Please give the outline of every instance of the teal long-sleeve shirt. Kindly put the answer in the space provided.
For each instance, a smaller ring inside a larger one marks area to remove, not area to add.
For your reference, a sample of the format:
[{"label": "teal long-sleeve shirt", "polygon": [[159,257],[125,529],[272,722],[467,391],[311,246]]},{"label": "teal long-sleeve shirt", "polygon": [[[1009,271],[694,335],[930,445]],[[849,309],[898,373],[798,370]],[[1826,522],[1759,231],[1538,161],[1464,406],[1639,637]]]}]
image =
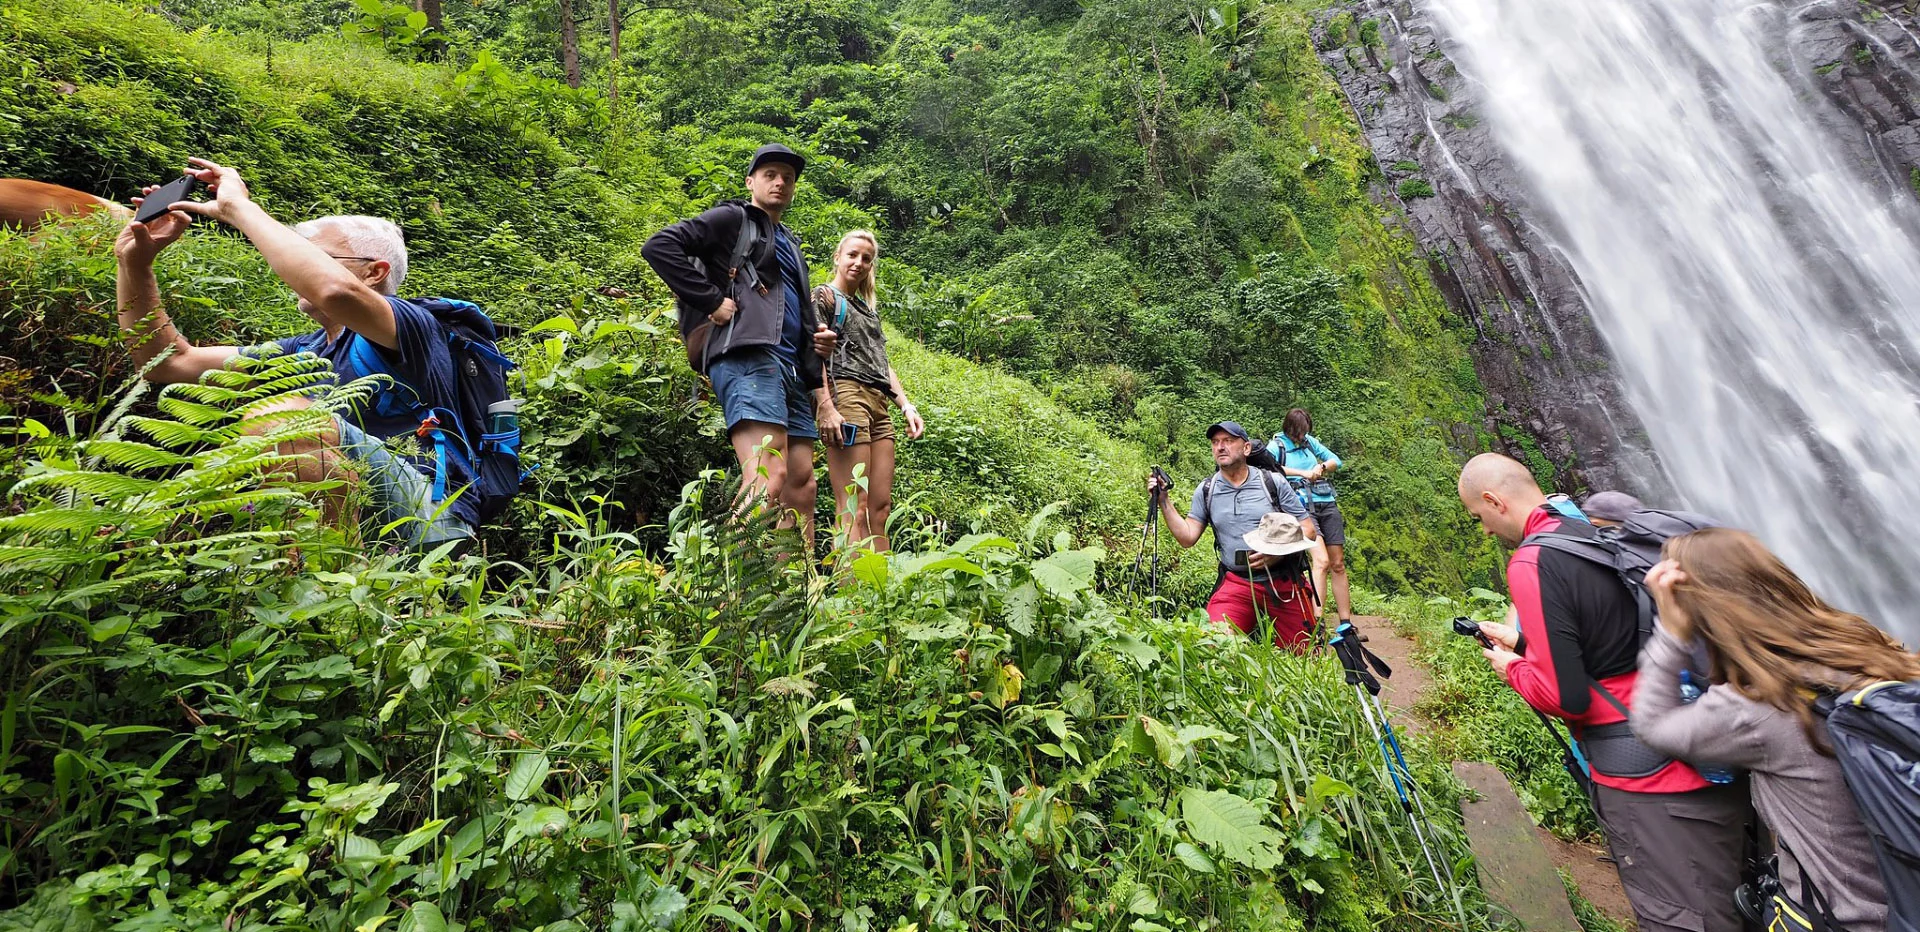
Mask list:
[{"label": "teal long-sleeve shirt", "polygon": [[[1266,449],[1289,471],[1305,472],[1321,462],[1330,462],[1337,468],[1342,461],[1312,434],[1306,434],[1304,443],[1297,446],[1283,433],[1276,435]],[[1304,488],[1302,480],[1295,476],[1288,476],[1289,481],[1294,484],[1303,500],[1310,503],[1336,500],[1332,494],[1316,495]]]}]

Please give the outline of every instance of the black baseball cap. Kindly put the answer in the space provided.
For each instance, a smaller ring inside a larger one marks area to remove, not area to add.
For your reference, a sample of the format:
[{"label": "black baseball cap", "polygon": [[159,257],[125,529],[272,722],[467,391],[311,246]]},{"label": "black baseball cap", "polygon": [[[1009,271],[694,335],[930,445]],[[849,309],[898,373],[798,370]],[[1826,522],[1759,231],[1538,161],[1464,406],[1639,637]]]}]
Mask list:
[{"label": "black baseball cap", "polygon": [[1222,421],[1210,425],[1205,435],[1211,440],[1214,434],[1219,431],[1225,431],[1230,435],[1244,441],[1250,441],[1251,439],[1248,433],[1239,423],[1231,421]]},{"label": "black baseball cap", "polygon": [[797,153],[785,145],[772,142],[757,149],[747,169],[746,175],[752,175],[766,162],[783,162],[793,166],[797,177],[804,170],[805,160]]}]

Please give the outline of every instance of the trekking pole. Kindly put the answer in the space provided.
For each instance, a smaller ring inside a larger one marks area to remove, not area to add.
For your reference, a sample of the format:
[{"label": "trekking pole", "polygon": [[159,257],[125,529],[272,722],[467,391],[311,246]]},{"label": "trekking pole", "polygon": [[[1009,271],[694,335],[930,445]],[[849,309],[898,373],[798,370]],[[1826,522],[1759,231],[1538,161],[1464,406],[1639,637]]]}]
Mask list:
[{"label": "trekking pole", "polygon": [[[1560,731],[1545,714],[1528,703],[1528,707],[1544,728],[1563,749],[1563,767],[1580,792],[1591,801],[1594,794],[1589,765],[1577,742],[1561,735]],[[1465,616],[1460,616],[1451,620],[1454,634],[1476,638],[1484,649],[1493,650],[1497,645],[1480,628],[1478,623]]]},{"label": "trekking pole", "polygon": [[1389,781],[1427,862],[1439,894],[1452,900],[1463,928],[1467,926],[1463,905],[1450,893],[1451,887],[1439,867],[1429,838],[1431,818],[1415,783],[1386,711],[1378,698],[1380,683],[1369,669],[1381,670],[1383,676],[1391,676],[1391,670],[1359,642],[1357,629],[1346,623],[1337,629],[1331,643],[1344,668],[1346,682],[1353,688],[1371,736],[1380,751]]},{"label": "trekking pole", "polygon": [[1141,539],[1141,549],[1137,552],[1135,564],[1129,586],[1129,596],[1137,596],[1141,587],[1141,573],[1146,562],[1150,541],[1153,545],[1156,564],[1157,562],[1157,522],[1160,491],[1156,488],[1150,490],[1146,518],[1142,526]]}]

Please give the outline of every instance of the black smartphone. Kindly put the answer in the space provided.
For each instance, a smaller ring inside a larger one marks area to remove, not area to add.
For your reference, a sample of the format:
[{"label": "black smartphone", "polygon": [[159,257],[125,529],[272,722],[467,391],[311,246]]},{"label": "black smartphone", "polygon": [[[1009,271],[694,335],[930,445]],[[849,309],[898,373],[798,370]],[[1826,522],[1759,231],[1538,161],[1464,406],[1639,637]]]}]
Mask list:
[{"label": "black smartphone", "polygon": [[1481,629],[1478,624],[1465,616],[1452,619],[1453,630],[1457,635],[1473,637],[1486,649],[1494,649],[1496,645],[1492,641]]},{"label": "black smartphone", "polygon": [[848,447],[854,445],[858,429],[858,425],[842,423],[841,431],[842,447]]},{"label": "black smartphone", "polygon": [[170,205],[183,200],[198,200],[194,196],[207,187],[196,176],[184,174],[178,178],[161,186],[145,198],[134,218],[136,222],[147,223],[166,214]]}]

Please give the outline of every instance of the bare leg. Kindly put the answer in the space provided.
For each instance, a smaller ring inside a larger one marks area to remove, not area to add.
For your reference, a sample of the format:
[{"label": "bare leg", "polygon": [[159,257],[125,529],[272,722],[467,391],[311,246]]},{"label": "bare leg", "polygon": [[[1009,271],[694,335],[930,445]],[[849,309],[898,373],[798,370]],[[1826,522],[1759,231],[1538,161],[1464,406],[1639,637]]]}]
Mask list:
[{"label": "bare leg", "polygon": [[866,533],[872,536],[872,550],[885,553],[891,549],[888,526],[892,504],[892,491],[896,466],[896,441],[890,438],[864,445],[871,451],[868,467],[868,486],[864,494],[864,512],[867,528]]},{"label": "bare leg", "polygon": [[1309,552],[1312,581],[1315,597],[1313,604],[1309,606],[1311,617],[1318,619],[1324,608],[1327,593],[1325,587],[1326,573],[1330,560],[1328,553],[1329,549],[1324,543],[1317,543]]},{"label": "bare leg", "polygon": [[842,538],[842,545],[849,549],[858,544],[860,538],[854,533],[857,505],[854,493],[849,490],[854,481],[853,476],[857,462],[857,453],[862,447],[848,448],[828,445],[825,449],[828,464],[830,489],[835,499],[836,535]]},{"label": "bare leg", "polygon": [[[785,454],[788,442],[784,426],[752,421],[742,421],[731,430],[730,438],[743,472],[738,505],[742,511],[749,510],[756,501],[770,503],[778,502],[787,477],[788,466]],[[792,525],[781,515],[781,527]]]},{"label": "bare leg", "polygon": [[817,504],[818,482],[815,470],[815,440],[802,438],[789,438],[787,453],[788,463],[781,489],[781,502],[785,511],[781,523],[781,527],[791,527],[796,516],[800,526],[806,554],[811,560],[814,550],[815,512]]},{"label": "bare leg", "polygon": [[1333,593],[1340,618],[1352,618],[1351,596],[1343,546],[1331,546],[1327,547],[1329,562],[1327,570],[1329,583],[1333,588]]},{"label": "bare leg", "polygon": [[[344,457],[340,450],[338,429],[331,416],[325,416],[323,427],[316,436],[279,442],[275,451],[281,455],[302,457],[298,461],[283,468],[298,483],[314,483],[343,480],[345,484],[324,493],[319,502],[323,521],[342,527],[358,519],[353,497],[355,473],[343,466]],[[245,411],[240,427],[243,433],[254,436],[265,436],[290,426],[292,422],[303,417],[320,418],[319,414],[306,414],[312,406],[310,399],[287,396]]]}]

